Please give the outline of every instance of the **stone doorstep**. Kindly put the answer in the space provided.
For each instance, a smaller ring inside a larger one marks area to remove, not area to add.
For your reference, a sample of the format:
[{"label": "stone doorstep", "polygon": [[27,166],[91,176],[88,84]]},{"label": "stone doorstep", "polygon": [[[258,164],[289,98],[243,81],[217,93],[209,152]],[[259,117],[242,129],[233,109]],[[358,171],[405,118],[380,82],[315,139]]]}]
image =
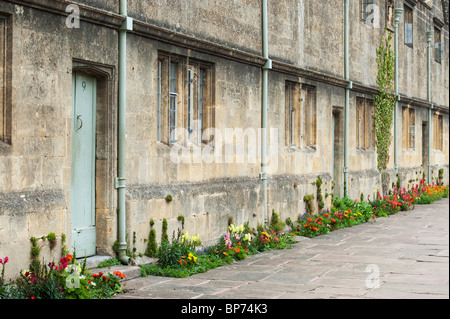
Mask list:
[{"label": "stone doorstep", "polygon": [[[113,272],[118,271],[127,276],[120,281],[126,281],[134,279],[141,277],[141,270],[139,265],[152,264],[156,263],[156,259],[151,258],[147,257],[138,257],[134,259],[132,265],[119,265],[101,268],[97,268],[100,263],[108,260],[112,258],[111,256],[94,256],[86,258],[86,267],[93,273],[97,273],[101,272],[105,274],[110,273],[112,274]],[[83,262],[84,259],[79,259],[78,262]]]}]

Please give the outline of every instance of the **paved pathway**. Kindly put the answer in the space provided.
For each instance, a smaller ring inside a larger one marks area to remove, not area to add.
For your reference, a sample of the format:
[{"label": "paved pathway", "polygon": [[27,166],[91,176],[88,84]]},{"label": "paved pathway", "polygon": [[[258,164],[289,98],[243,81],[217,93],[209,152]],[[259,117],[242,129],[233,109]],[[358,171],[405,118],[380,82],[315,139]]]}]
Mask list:
[{"label": "paved pathway", "polygon": [[379,218],[376,222],[336,231],[329,234],[311,239],[302,238],[289,250],[266,252],[249,258],[243,261],[211,270],[205,273],[181,279],[154,277],[138,278],[126,282],[127,293],[115,297],[115,299],[266,299],[313,299],[344,298],[371,299],[375,298],[388,299],[417,299],[415,298],[449,299],[449,200],[445,199],[431,205],[417,206],[415,210],[396,214],[387,218]]}]

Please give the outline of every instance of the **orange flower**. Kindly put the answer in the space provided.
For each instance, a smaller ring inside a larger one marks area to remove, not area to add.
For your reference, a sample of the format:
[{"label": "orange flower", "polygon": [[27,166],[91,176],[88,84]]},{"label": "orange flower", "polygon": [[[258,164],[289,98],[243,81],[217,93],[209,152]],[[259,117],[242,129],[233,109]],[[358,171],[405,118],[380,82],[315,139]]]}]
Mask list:
[{"label": "orange flower", "polygon": [[73,256],[69,254],[68,253],[67,258],[68,260],[72,260]]},{"label": "orange flower", "polygon": [[240,248],[238,248],[234,251],[237,253],[241,252],[240,251]]},{"label": "orange flower", "polygon": [[123,274],[119,271],[114,271],[113,274],[121,278],[125,278],[126,276],[127,275]]}]

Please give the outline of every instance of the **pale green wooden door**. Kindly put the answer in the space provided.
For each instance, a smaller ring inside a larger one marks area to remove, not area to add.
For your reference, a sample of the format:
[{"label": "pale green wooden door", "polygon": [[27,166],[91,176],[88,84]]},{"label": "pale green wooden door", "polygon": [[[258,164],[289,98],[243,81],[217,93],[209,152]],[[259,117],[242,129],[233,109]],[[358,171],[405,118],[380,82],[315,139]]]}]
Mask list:
[{"label": "pale green wooden door", "polygon": [[96,79],[92,77],[79,73],[74,72],[73,79],[72,145],[71,168],[71,211],[72,233],[72,246],[77,257],[84,257],[96,255],[95,203],[95,152],[96,148],[95,137],[96,122],[95,118],[96,110]]}]

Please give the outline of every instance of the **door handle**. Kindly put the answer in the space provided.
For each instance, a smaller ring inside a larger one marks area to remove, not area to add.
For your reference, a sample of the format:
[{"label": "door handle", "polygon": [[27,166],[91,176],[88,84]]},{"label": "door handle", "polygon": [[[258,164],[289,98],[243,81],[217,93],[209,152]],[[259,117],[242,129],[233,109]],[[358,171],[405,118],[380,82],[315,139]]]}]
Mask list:
[{"label": "door handle", "polygon": [[78,132],[83,126],[83,122],[81,118],[81,115],[78,115],[77,118],[77,125],[79,120],[80,124],[78,128],[76,128],[76,132]]}]

